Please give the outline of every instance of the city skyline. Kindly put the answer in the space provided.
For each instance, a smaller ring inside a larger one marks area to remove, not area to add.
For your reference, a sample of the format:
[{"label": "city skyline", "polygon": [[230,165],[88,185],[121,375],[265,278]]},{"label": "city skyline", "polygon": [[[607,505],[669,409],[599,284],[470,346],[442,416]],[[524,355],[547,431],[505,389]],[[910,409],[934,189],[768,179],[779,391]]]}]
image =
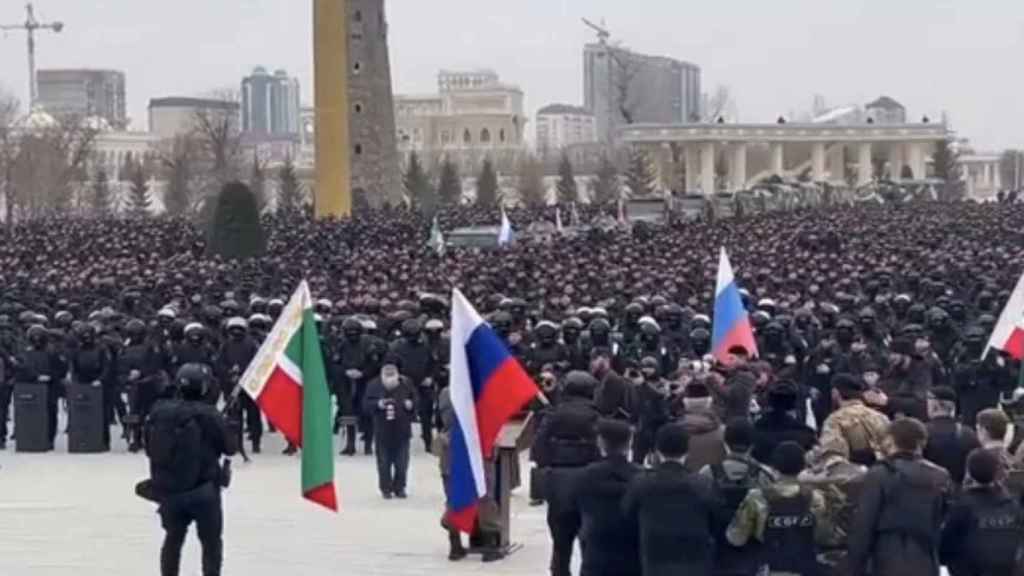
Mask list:
[{"label": "city skyline", "polygon": [[[884,93],[907,105],[910,120],[949,114],[953,128],[981,148],[1024,147],[1024,139],[1014,128],[1024,123],[1024,106],[1015,95],[1024,89],[1024,81],[1013,74],[1015,56],[1024,45],[1024,4],[999,2],[970,10],[956,3],[912,0],[895,4],[877,0],[840,4],[793,0],[777,3],[731,2],[685,5],[667,0],[644,0],[648,10],[612,0],[525,0],[513,3],[490,0],[389,0],[388,14],[395,93],[431,92],[439,69],[490,68],[525,91],[528,115],[551,102],[583,104],[583,45],[596,39],[578,18],[603,19],[615,39],[634,50],[693,62],[702,68],[704,92],[728,85],[745,121],[767,121],[807,104],[815,93],[824,95],[830,104],[863,104]],[[235,85],[256,66],[287,69],[298,78],[306,95],[312,94],[311,6],[303,0],[257,0],[213,3],[183,0],[175,4],[107,0],[86,4],[70,0],[36,0],[39,19],[64,21],[66,28],[61,34],[40,33],[37,56],[39,69],[88,67],[124,70],[127,78],[128,110],[135,129],[145,128],[146,102],[155,97],[200,95]],[[25,103],[28,95],[23,33],[0,36],[0,84]],[[11,23],[24,19],[22,4],[10,2],[0,9],[0,22]]]}]

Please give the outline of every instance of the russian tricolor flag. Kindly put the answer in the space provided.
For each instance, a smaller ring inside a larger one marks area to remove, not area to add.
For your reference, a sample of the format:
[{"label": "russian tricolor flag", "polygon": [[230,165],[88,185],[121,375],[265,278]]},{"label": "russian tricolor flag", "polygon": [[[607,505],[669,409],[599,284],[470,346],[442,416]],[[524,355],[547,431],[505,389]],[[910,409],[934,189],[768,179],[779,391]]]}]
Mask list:
[{"label": "russian tricolor flag", "polygon": [[1003,351],[1018,360],[1024,358],[1024,274],[1019,279],[1005,306],[1002,311],[990,337],[989,341],[983,353],[982,358],[993,348]]},{"label": "russian tricolor flag", "polygon": [[450,395],[456,418],[451,434],[451,469],[448,489],[449,507],[447,518],[450,525],[466,533],[472,533],[476,521],[479,499],[486,495],[487,487],[484,472],[484,460],[491,457],[496,439],[503,425],[540,391],[490,327],[481,317],[458,289],[453,289],[452,298],[450,354]]},{"label": "russian tricolor flag", "polygon": [[716,360],[723,361],[732,347],[741,346],[752,356],[757,356],[757,348],[748,314],[743,305],[733,272],[724,247],[721,250],[717,277],[714,307],[712,345],[712,353]]}]

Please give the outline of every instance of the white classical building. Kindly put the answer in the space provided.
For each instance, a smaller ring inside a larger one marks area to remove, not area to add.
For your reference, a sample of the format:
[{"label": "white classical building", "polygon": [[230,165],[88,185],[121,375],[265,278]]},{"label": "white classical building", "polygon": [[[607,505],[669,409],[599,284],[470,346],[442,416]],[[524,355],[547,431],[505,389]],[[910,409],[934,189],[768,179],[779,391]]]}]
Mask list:
[{"label": "white classical building", "polygon": [[591,143],[596,141],[596,119],[594,114],[585,108],[564,104],[551,104],[538,110],[536,122],[536,148],[541,157],[547,157],[559,153],[565,148],[579,144]]},{"label": "white classical building", "polygon": [[439,93],[427,95],[395,95],[395,112],[398,149],[404,160],[415,150],[427,163],[435,164],[445,157],[456,162],[464,175],[478,171],[485,156],[491,158],[500,169],[506,165],[510,167],[524,147],[524,138],[527,121],[523,111],[523,92],[519,87],[502,83],[497,73],[491,70],[442,71],[438,75]]},{"label": "white classical building", "polygon": [[[635,124],[622,129],[619,134],[625,143],[648,148],[654,158],[662,190],[672,190],[672,163],[677,159],[685,163],[686,191],[699,191],[706,194],[723,189],[732,191],[745,189],[773,175],[793,179],[807,171],[814,182],[847,183],[847,170],[853,170],[857,186],[870,183],[879,165],[887,177],[897,181],[903,178],[924,179],[927,175],[927,162],[936,144],[950,135],[944,124],[871,124],[849,125],[777,123],[773,124]],[[728,175],[722,185],[716,187],[716,176],[720,170],[727,170]]]},{"label": "white classical building", "polygon": [[962,168],[963,178],[966,184],[968,197],[983,200],[995,199],[999,191],[1003,190],[1003,186],[1000,168],[1001,154],[996,153],[976,152],[969,151],[960,156],[959,160]]}]

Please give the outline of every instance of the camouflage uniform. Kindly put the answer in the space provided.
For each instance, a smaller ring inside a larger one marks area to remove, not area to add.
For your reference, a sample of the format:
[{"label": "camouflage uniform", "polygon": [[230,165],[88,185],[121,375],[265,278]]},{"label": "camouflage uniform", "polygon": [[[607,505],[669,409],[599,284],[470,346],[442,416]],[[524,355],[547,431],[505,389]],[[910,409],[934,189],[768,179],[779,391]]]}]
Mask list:
[{"label": "camouflage uniform", "polygon": [[890,421],[886,416],[875,410],[866,406],[861,400],[850,400],[843,402],[840,408],[827,417],[823,425],[820,440],[822,446],[833,445],[841,441],[847,445],[852,456],[859,452],[871,451],[879,461],[885,454],[885,441]]},{"label": "camouflage uniform", "polygon": [[821,543],[818,560],[825,574],[836,574],[846,557],[846,545],[852,522],[853,514],[867,467],[849,462],[848,457],[849,451],[844,442],[833,440],[831,444],[823,444],[809,457],[814,463],[798,477],[801,485],[819,490],[825,498],[831,532]]},{"label": "camouflage uniform", "polygon": [[[801,486],[795,479],[783,477],[771,489],[753,488],[742,502],[727,530],[727,539],[735,546],[743,546],[753,539],[763,542],[769,509],[764,490],[771,490],[783,497],[791,497],[800,491]],[[827,542],[833,530],[829,523],[825,497],[819,490],[812,490],[810,510],[815,520],[815,540],[821,545]]]}]

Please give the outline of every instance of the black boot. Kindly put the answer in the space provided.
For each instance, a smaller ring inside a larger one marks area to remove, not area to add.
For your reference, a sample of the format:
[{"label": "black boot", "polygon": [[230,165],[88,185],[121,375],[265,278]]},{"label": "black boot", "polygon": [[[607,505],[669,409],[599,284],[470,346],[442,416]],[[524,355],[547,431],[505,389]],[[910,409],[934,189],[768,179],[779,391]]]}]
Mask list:
[{"label": "black boot", "polygon": [[467,552],[462,543],[460,533],[454,529],[449,529],[448,532],[450,550],[448,558],[451,561],[458,561],[463,559],[467,556]]},{"label": "black boot", "polygon": [[355,426],[350,425],[345,427],[346,444],[344,449],[341,451],[341,455],[348,456],[356,455],[356,430]]},{"label": "black boot", "polygon": [[364,442],[364,455],[368,456],[373,455],[373,447],[371,443],[369,442]]},{"label": "black boot", "polygon": [[494,533],[489,533],[483,536],[484,547],[482,554],[482,562],[487,563],[493,562],[501,560],[505,557],[505,552],[501,549],[500,540],[500,534]]},{"label": "black boot", "polygon": [[289,442],[287,446],[285,449],[282,453],[285,455],[294,455],[297,451],[297,447],[294,445],[290,443]]},{"label": "black boot", "polygon": [[252,452],[255,454],[261,454],[261,437],[254,437],[252,440]]}]

